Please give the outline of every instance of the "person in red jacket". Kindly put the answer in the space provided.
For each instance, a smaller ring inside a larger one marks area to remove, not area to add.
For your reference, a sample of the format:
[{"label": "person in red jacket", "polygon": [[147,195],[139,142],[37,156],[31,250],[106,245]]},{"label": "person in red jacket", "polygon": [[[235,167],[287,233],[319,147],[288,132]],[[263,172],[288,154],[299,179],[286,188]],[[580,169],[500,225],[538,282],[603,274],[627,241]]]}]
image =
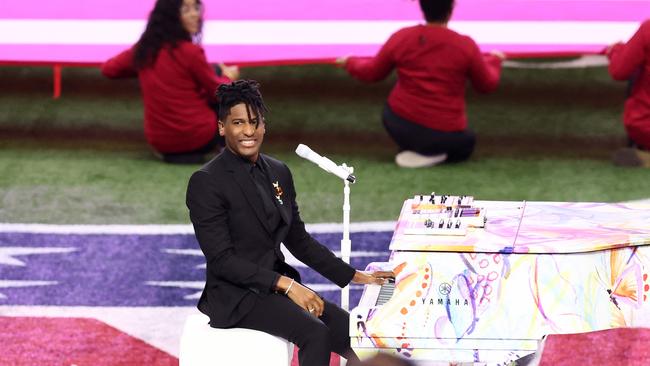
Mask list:
[{"label": "person in red jacket", "polygon": [[200,0],[158,0],[149,16],[146,28],[137,43],[131,48],[106,61],[102,66],[102,73],[110,78],[138,77],[144,102],[144,130],[147,141],[165,162],[174,163],[204,163],[207,155],[224,144],[217,131],[217,116],[210,103],[216,104],[215,95],[218,86],[238,78],[239,72],[237,67],[220,64],[221,75],[217,75],[208,63],[203,49],[198,43],[201,37],[203,8]]},{"label": "person in red jacket", "polygon": [[614,80],[631,80],[631,88],[624,107],[623,123],[629,139],[631,143],[630,147],[621,149],[614,154],[613,160],[616,165],[650,167],[650,20],[646,20],[628,42],[615,44],[609,48],[607,54],[610,61],[609,68],[609,73]]},{"label": "person in red jacket", "polygon": [[420,0],[420,6],[427,24],[403,28],[392,35],[374,58],[349,57],[338,60],[353,77],[366,82],[375,82],[385,78],[396,67],[398,80],[389,96],[383,112],[383,124],[388,133],[397,144],[400,150],[395,159],[398,165],[404,167],[425,167],[448,161],[461,161],[469,158],[475,146],[475,135],[467,126],[465,107],[465,85],[468,78],[479,92],[490,92],[498,86],[503,53],[496,52],[486,57],[482,55],[476,43],[469,37],[461,35],[447,28],[454,4],[454,0]]}]

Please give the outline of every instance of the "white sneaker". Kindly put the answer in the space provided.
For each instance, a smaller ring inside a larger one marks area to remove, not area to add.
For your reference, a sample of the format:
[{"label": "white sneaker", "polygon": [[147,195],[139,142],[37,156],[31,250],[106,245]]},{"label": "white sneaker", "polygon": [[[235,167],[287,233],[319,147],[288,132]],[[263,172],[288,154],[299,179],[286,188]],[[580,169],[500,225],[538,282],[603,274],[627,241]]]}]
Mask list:
[{"label": "white sneaker", "polygon": [[422,155],[418,153],[413,151],[406,150],[399,153],[395,156],[395,161],[398,166],[406,168],[415,168],[430,167],[439,164],[443,162],[447,159],[447,154],[429,155]]}]

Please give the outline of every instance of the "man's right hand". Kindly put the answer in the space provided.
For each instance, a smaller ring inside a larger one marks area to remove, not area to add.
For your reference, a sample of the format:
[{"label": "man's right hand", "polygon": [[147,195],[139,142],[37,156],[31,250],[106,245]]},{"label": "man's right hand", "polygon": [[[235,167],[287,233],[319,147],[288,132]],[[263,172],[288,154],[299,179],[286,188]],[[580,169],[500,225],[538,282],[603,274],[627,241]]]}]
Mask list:
[{"label": "man's right hand", "polygon": [[[276,287],[281,293],[285,293],[293,302],[313,315],[317,317],[321,316],[324,310],[324,302],[320,296],[310,289],[306,287],[286,276],[281,276],[277,283]],[[292,280],[293,284],[291,285]]]},{"label": "man's right hand", "polygon": [[318,295],[313,291],[297,282],[295,282],[287,295],[291,300],[314,316],[319,317],[323,314],[324,308],[324,302],[319,295]]}]

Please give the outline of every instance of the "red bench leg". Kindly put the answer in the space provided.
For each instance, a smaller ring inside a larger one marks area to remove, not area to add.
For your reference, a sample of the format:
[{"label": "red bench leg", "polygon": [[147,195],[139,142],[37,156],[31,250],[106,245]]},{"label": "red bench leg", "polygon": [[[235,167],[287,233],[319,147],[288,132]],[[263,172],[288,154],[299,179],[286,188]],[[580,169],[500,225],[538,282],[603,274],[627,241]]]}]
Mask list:
[{"label": "red bench leg", "polygon": [[62,69],[61,65],[57,64],[53,66],[53,84],[54,88],[53,93],[53,99],[57,99],[60,97],[61,93],[61,69]]}]

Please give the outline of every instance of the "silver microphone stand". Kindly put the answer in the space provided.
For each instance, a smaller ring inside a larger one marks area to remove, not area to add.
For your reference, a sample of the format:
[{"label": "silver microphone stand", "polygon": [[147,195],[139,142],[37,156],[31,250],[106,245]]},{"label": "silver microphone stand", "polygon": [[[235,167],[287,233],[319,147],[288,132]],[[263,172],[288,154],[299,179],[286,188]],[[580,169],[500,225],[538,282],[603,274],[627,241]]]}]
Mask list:
[{"label": "silver microphone stand", "polygon": [[[350,228],[350,211],[351,207],[350,202],[350,183],[348,180],[344,180],[344,199],[342,208],[343,210],[343,235],[341,241],[341,257],[344,262],[350,264],[351,251]],[[341,291],[341,308],[349,312],[349,305],[350,285],[346,285]],[[350,175],[354,173],[354,167],[349,167],[344,162],[341,167],[348,171]],[[341,357],[340,362],[340,366],[346,366],[347,360]]]},{"label": "silver microphone stand", "polygon": [[[343,210],[343,236],[341,240],[341,257],[343,261],[349,264],[351,255],[350,225],[350,184],[348,180],[344,180],[344,200],[342,208]],[[348,285],[341,290],[341,307],[348,312],[349,309],[349,300],[350,286]],[[353,167],[348,167],[345,163],[340,166],[351,174],[355,173]]]}]

